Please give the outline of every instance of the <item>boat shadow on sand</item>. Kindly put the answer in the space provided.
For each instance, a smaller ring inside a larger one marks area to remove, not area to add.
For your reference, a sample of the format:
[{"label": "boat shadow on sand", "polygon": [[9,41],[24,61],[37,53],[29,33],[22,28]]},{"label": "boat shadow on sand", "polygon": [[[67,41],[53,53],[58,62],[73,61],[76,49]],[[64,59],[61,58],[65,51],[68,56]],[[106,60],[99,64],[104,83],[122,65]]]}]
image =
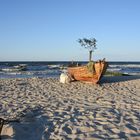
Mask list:
[{"label": "boat shadow on sand", "polygon": [[111,83],[122,82],[129,81],[133,80],[140,79],[140,76],[106,76],[102,77],[102,79],[100,80],[100,84],[107,83]]}]

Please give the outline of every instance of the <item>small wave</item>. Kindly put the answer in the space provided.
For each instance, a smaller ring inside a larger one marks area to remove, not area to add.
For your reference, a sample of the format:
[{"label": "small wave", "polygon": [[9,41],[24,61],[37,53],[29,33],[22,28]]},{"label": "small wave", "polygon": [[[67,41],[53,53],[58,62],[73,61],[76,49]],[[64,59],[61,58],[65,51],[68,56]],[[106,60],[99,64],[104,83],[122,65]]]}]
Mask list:
[{"label": "small wave", "polygon": [[111,64],[111,65],[108,66],[111,68],[140,68],[140,64],[128,64],[116,65]]},{"label": "small wave", "polygon": [[126,72],[122,74],[125,74],[133,76],[140,76],[140,73],[128,73],[130,72],[126,73]]},{"label": "small wave", "polygon": [[106,70],[111,71],[121,71],[123,69],[119,68],[109,68]]}]

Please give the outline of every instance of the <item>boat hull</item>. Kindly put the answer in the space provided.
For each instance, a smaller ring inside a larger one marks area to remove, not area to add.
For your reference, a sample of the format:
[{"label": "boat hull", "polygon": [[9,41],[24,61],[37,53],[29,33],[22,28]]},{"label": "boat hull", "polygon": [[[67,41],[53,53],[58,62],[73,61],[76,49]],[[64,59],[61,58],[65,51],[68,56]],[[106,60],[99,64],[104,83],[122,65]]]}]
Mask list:
[{"label": "boat hull", "polygon": [[90,72],[87,67],[87,66],[70,67],[68,67],[68,72],[74,80],[87,82],[95,84],[99,83],[100,80],[103,75],[106,71],[108,64],[108,63],[104,61],[99,61],[101,62],[96,62],[94,65],[94,70],[95,70],[94,72]]}]

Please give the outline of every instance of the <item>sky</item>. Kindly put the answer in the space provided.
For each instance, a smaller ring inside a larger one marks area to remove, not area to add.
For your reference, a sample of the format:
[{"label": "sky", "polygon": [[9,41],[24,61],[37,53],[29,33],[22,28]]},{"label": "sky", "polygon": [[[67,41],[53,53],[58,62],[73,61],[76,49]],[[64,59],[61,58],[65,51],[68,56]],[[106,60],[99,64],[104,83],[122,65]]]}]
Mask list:
[{"label": "sky", "polygon": [[0,0],[0,61],[73,61],[87,61],[89,57],[88,50],[84,48],[76,41],[80,38],[96,38],[97,42],[97,49],[93,53],[93,60],[96,60],[106,58],[107,61],[140,61],[140,0]]}]

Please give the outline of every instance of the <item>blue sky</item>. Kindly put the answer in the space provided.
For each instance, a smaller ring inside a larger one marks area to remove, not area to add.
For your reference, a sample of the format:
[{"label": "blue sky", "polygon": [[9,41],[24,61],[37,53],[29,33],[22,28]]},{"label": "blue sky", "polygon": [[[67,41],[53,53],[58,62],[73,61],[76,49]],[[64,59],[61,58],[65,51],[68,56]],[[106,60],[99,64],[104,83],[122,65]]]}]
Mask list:
[{"label": "blue sky", "polygon": [[93,37],[97,39],[97,48],[93,55],[93,60],[101,59],[105,57],[108,61],[140,61],[140,15],[139,17],[140,9],[140,0],[0,0],[0,61],[59,61],[63,60],[67,61],[76,60],[88,60],[88,50],[83,48],[78,44],[77,40],[84,37],[89,38]]}]

